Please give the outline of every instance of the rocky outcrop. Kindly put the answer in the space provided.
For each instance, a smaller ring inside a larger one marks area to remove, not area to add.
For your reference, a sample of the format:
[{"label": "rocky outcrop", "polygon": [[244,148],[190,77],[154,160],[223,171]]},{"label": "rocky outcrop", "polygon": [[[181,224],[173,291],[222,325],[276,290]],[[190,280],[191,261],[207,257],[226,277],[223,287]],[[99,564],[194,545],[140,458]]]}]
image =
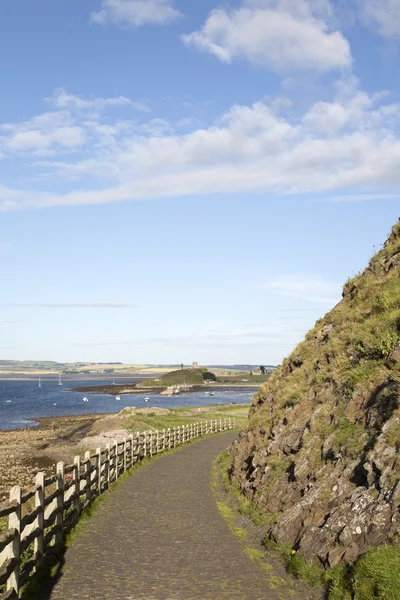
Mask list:
[{"label": "rocky outcrop", "polygon": [[255,503],[260,511],[269,517],[268,535],[275,541],[295,548],[307,559],[317,561],[330,568],[343,561],[353,561],[370,548],[386,543],[398,544],[400,531],[400,221],[394,228],[383,249],[371,261],[365,272],[350,281],[344,286],[343,300],[310,331],[304,340],[254,397],[247,428],[241,433],[233,448],[232,479],[239,483],[245,495]]}]

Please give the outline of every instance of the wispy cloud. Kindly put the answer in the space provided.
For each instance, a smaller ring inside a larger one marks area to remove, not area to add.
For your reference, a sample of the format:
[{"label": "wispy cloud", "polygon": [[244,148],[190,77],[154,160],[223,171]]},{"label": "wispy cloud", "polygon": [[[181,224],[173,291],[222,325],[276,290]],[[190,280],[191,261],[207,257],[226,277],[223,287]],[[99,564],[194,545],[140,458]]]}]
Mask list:
[{"label": "wispy cloud", "polygon": [[380,194],[360,194],[357,193],[353,194],[349,194],[329,196],[323,200],[328,202],[339,203],[365,202],[376,201],[395,200],[400,199],[400,193],[396,194],[388,194],[384,193]]},{"label": "wispy cloud", "polygon": [[310,275],[289,274],[277,277],[266,283],[266,287],[280,294],[291,297],[314,303],[332,305],[338,302],[341,297],[342,286],[335,282],[329,281],[320,276]]},{"label": "wispy cloud", "polygon": [[400,4],[398,0],[358,0],[359,10],[362,20],[373,27],[374,31],[377,30],[380,35],[386,38],[400,38]]},{"label": "wispy cloud", "polygon": [[63,309],[65,308],[70,309],[116,309],[136,308],[139,306],[134,304],[116,303],[108,303],[103,303],[20,303],[0,304],[0,307],[9,308],[20,308],[24,307],[29,308],[42,308]]},{"label": "wispy cloud", "polygon": [[123,346],[164,345],[166,346],[179,344],[185,346],[212,346],[216,345],[223,346],[240,345],[247,344],[286,345],[291,346],[301,338],[304,333],[304,329],[291,327],[289,328],[280,325],[273,327],[266,327],[219,331],[212,331],[204,333],[193,332],[192,334],[184,335],[164,335],[155,337],[141,338],[130,340],[101,340],[78,342],[73,342],[69,345],[80,347]]},{"label": "wispy cloud", "polygon": [[101,10],[91,14],[91,21],[100,25],[111,24],[133,27],[133,28],[148,24],[164,24],[169,23],[181,17],[181,13],[175,8],[173,0],[102,0],[101,5]]},{"label": "wispy cloud", "polygon": [[104,98],[95,98],[89,99],[74,95],[66,92],[65,88],[57,88],[51,97],[44,99],[50,104],[57,108],[75,111],[94,111],[97,113],[104,111],[107,107],[128,107],[145,112],[152,112],[149,106],[143,102],[133,101],[130,99],[123,96]]}]

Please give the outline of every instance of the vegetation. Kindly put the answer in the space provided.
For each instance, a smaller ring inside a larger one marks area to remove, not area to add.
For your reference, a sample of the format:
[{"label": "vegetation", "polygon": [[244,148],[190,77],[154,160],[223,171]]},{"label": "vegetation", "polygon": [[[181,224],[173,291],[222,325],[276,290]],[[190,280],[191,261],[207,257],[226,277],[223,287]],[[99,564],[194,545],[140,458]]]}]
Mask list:
[{"label": "vegetation", "polygon": [[204,382],[202,369],[180,369],[179,370],[175,370],[153,379],[146,380],[140,383],[140,387],[161,387],[159,388],[168,387],[174,385],[202,385]]},{"label": "vegetation", "polygon": [[160,430],[176,427],[204,420],[216,419],[235,418],[236,427],[241,427],[246,424],[249,407],[248,403],[243,405],[210,405],[203,407],[183,407],[168,409],[168,414],[160,414],[156,411],[152,412],[145,409],[145,414],[131,413],[130,409],[122,410],[121,416],[126,415],[126,420],[125,427],[130,431],[143,431],[151,429]]},{"label": "vegetation", "polygon": [[206,381],[217,381],[217,378],[215,374],[209,371],[203,371],[202,374],[203,380]]},{"label": "vegetation", "polygon": [[266,372],[264,375],[260,374],[255,374],[251,372],[241,372],[237,373],[231,372],[231,374],[218,376],[217,379],[217,383],[223,384],[242,385],[255,385],[262,384],[266,383],[269,378],[272,374]]}]

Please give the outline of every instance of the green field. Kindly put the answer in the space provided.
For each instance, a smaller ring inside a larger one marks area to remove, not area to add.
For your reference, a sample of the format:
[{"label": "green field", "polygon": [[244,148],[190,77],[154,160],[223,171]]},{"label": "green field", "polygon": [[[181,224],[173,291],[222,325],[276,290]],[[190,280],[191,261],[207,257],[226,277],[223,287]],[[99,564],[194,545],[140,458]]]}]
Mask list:
[{"label": "green field", "polygon": [[247,417],[250,406],[249,404],[240,404],[236,405],[211,405],[203,407],[182,407],[171,409],[169,414],[163,415],[149,412],[145,415],[137,414],[129,415],[129,409],[122,411],[121,416],[125,413],[128,417],[125,427],[130,431],[142,431],[150,429],[156,429],[161,430],[189,424],[198,421],[213,419],[235,418],[236,427],[243,427],[247,421]]}]

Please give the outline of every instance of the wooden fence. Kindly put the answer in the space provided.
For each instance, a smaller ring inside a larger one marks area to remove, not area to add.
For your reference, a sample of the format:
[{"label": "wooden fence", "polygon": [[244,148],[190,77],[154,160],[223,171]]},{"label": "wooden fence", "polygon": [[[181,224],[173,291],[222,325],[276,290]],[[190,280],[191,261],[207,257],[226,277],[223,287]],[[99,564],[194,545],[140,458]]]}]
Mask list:
[{"label": "wooden fence", "polygon": [[98,496],[109,489],[110,484],[118,479],[124,472],[142,459],[179,446],[199,437],[233,429],[235,425],[235,419],[206,420],[182,426],[157,431],[135,432],[121,442],[117,441],[103,449],[97,448],[95,452],[86,452],[83,461],[80,456],[76,456],[72,465],[66,465],[62,462],[57,463],[55,474],[47,478],[43,472],[36,475],[35,486],[27,491],[16,485],[10,491],[9,501],[0,505],[0,518],[8,517],[8,529],[0,532],[0,600],[17,600],[22,589],[38,569],[60,553],[64,542],[64,536],[78,521],[83,510]]}]

